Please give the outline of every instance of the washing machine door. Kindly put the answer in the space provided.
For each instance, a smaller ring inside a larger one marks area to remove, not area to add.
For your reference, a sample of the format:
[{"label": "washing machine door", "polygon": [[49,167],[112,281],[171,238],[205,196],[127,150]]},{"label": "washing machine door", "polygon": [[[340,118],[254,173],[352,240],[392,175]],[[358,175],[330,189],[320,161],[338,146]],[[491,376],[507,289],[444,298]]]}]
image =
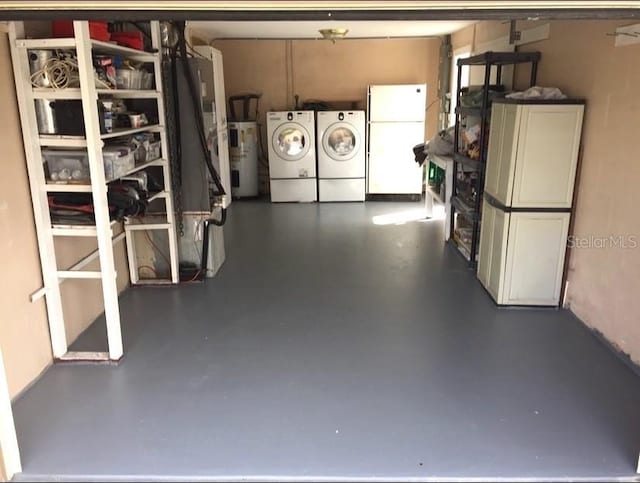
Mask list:
[{"label": "washing machine door", "polygon": [[284,160],[293,162],[298,161],[304,157],[309,152],[312,143],[312,139],[307,130],[300,124],[293,122],[289,122],[281,125],[274,132],[272,138],[272,146],[278,157]]},{"label": "washing machine door", "polygon": [[360,149],[361,139],[359,133],[351,124],[344,122],[338,122],[333,124],[326,129],[322,141],[324,151],[332,160],[342,162],[350,160],[358,153]]}]

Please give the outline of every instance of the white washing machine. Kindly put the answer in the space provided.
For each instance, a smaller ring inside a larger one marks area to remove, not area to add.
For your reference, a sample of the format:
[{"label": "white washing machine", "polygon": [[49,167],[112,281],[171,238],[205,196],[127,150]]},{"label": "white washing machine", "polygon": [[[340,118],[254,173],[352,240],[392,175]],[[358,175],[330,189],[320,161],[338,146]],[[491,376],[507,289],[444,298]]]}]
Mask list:
[{"label": "white washing machine", "polygon": [[267,113],[267,129],[271,200],[273,202],[312,202],[317,201],[316,158],[315,141],[315,123],[313,111],[282,111]]},{"label": "white washing machine", "polygon": [[366,186],[365,125],[365,111],[318,111],[317,116],[317,129],[319,145],[318,150],[318,186],[320,202],[355,201],[364,201]]}]

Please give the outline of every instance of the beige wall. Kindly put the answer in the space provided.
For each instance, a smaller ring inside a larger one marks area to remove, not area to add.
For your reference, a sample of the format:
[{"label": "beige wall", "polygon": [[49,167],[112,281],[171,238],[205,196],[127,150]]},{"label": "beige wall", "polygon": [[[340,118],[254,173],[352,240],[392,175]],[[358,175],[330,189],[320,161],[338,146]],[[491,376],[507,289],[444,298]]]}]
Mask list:
[{"label": "beige wall", "polygon": [[[634,144],[640,125],[640,45],[614,47],[614,38],[606,35],[627,22],[595,21],[552,22],[550,39],[526,46],[526,50],[539,50],[543,53],[538,76],[540,84],[557,86],[572,95],[587,98],[583,136],[583,152],[573,233],[579,237],[637,236],[640,242],[640,217],[637,210],[640,205],[640,168],[638,151]],[[636,249],[607,248],[603,249],[573,249],[570,256],[568,304],[572,311],[588,325],[601,333],[640,364],[640,247]]]},{"label": "beige wall", "polygon": [[[34,380],[52,361],[45,302],[43,298],[31,304],[29,296],[42,287],[42,281],[18,111],[7,35],[0,32],[0,113],[2,156],[2,175],[0,181],[0,264],[2,268],[3,287],[0,291],[0,339],[6,367],[10,393],[13,398]],[[71,280],[62,285],[67,334],[70,343],[103,311],[101,288],[97,281],[81,281]],[[95,240],[60,240],[56,246],[60,268],[66,268],[95,248]],[[124,248],[121,244],[116,251],[118,285],[122,289],[128,285],[128,273]]]},{"label": "beige wall", "polygon": [[[261,111],[292,109],[294,105],[293,95],[298,93],[301,102],[307,99],[320,99],[328,101],[359,101],[364,109],[366,102],[366,87],[370,84],[428,83],[428,103],[436,99],[437,91],[438,57],[439,39],[386,39],[382,40],[344,40],[334,44],[324,40],[217,40],[212,44],[223,53],[225,74],[225,87],[227,95],[249,92],[262,92]],[[433,134],[437,124],[437,105],[428,111],[427,132]]]},{"label": "beige wall", "polygon": [[[637,236],[640,243],[640,219],[637,210],[640,205],[640,166],[634,142],[640,122],[640,45],[614,48],[614,38],[608,35],[618,26],[630,23],[617,21],[552,21],[549,39],[520,47],[520,51],[540,50],[543,55],[539,67],[538,84],[559,87],[571,96],[584,97],[587,101],[582,143],[583,151],[575,211],[573,234],[579,237]],[[630,355],[636,363],[640,363],[640,249],[609,248],[573,249],[570,254],[569,287],[567,294],[567,306],[590,327],[600,332],[622,351]],[[478,31],[488,32],[493,29],[488,21],[477,25]],[[454,35],[454,43],[468,41],[468,29],[460,36]],[[498,29],[495,37],[506,34]],[[522,69],[521,73],[528,76],[528,69]]]},{"label": "beige wall", "polygon": [[2,128],[0,132],[3,149],[0,183],[0,264],[2,268],[2,289],[0,293],[0,342],[5,361],[10,392],[13,397],[45,368],[52,360],[47,323],[45,301],[30,302],[29,295],[42,287],[42,282],[22,140],[16,102],[7,35],[0,32],[0,115]]},{"label": "beige wall", "polygon": [[[325,40],[217,40],[212,44],[223,53],[226,96],[249,92],[261,93],[260,107],[263,138],[265,134],[265,112],[272,110],[286,110],[295,107],[294,94],[300,95],[300,103],[309,99],[319,99],[327,101],[358,101],[363,110],[366,106],[366,88],[370,84],[428,83],[427,106],[437,98],[438,59],[440,39],[415,38],[411,39],[361,40],[357,39],[339,41],[335,44]],[[428,111],[425,136],[430,137],[437,129],[438,103],[434,103]]]},{"label": "beige wall", "polygon": [[489,42],[498,38],[509,35],[510,27],[509,22],[499,21],[482,21],[469,26],[457,32],[452,35],[452,46],[454,50],[461,47],[471,46],[474,51],[480,45],[486,42]]}]

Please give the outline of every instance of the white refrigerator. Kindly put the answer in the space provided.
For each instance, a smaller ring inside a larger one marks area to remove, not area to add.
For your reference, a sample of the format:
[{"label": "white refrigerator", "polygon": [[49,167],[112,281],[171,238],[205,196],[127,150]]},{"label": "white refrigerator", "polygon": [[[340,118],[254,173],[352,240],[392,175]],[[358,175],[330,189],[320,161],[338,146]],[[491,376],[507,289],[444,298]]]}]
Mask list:
[{"label": "white refrigerator", "polygon": [[368,87],[367,129],[368,133],[367,190],[368,194],[422,194],[423,170],[415,161],[412,147],[425,141],[425,129],[426,97],[427,88],[426,84],[413,84],[409,85],[372,85]]},{"label": "white refrigerator", "polygon": [[584,108],[584,101],[567,99],[562,101],[517,101],[507,100],[493,101],[482,212],[478,266],[478,278],[498,305],[557,306],[560,300],[569,226],[570,222]]}]

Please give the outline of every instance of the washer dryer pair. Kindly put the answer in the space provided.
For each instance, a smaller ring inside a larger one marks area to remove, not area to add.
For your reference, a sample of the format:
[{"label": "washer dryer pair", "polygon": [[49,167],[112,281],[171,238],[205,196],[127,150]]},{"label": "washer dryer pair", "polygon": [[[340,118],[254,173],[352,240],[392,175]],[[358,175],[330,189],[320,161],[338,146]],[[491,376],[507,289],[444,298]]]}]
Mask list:
[{"label": "washer dryer pair", "polygon": [[315,111],[283,111],[268,113],[267,118],[271,198],[272,202],[291,202],[336,201],[364,201],[365,193],[365,111],[317,111],[317,137],[318,145],[317,168],[316,172],[316,146]]}]

